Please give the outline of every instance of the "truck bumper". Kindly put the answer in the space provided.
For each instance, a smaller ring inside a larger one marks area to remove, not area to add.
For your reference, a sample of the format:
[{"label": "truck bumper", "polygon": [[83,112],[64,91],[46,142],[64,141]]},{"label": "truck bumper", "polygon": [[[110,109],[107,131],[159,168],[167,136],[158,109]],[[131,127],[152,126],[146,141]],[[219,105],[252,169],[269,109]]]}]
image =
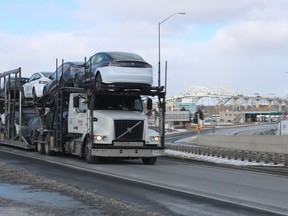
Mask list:
[{"label": "truck bumper", "polygon": [[91,154],[92,156],[109,157],[125,157],[130,158],[149,157],[154,157],[163,156],[164,154],[164,150],[163,148],[155,149],[124,149],[126,148],[120,149],[116,148],[111,149],[105,148],[97,149],[93,148],[92,150],[91,148]]}]

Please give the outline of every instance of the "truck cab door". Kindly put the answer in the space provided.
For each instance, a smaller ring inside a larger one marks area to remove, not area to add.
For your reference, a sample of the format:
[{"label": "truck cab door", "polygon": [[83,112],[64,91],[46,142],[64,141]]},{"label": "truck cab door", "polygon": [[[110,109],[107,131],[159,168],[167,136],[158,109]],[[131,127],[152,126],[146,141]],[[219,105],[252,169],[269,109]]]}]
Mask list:
[{"label": "truck cab door", "polygon": [[69,108],[68,127],[68,132],[73,133],[78,133],[82,134],[87,132],[87,121],[88,117],[87,108],[87,104],[85,99],[78,97],[79,99],[79,105],[78,107],[74,107],[73,102],[69,104]]}]

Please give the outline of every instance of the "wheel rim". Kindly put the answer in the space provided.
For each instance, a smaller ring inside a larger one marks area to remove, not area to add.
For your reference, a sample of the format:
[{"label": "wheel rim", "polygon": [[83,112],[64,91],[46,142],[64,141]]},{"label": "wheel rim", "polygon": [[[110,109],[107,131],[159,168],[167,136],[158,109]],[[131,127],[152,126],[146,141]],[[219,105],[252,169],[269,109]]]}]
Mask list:
[{"label": "wheel rim", "polygon": [[43,141],[43,137],[40,135],[39,134],[37,145],[37,149],[40,154],[44,154],[44,150],[42,142]]},{"label": "wheel rim", "polygon": [[45,143],[45,153],[48,154],[50,150],[49,145],[46,141]]},{"label": "wheel rim", "polygon": [[40,154],[42,151],[42,147],[40,142],[38,142],[37,145],[37,149]]},{"label": "wheel rim", "polygon": [[50,153],[49,139],[50,138],[48,133],[45,138],[45,153],[48,154]]}]

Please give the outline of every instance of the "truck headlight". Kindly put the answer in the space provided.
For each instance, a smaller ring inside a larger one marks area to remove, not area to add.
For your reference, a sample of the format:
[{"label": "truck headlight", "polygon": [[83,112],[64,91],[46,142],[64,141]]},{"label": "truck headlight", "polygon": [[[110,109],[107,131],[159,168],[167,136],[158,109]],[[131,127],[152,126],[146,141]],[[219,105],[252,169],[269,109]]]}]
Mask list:
[{"label": "truck headlight", "polygon": [[107,137],[105,136],[98,135],[94,135],[94,140],[97,141],[106,141],[107,139]]},{"label": "truck headlight", "polygon": [[160,142],[161,141],[161,137],[159,136],[154,136],[150,137],[151,141],[154,142]]}]

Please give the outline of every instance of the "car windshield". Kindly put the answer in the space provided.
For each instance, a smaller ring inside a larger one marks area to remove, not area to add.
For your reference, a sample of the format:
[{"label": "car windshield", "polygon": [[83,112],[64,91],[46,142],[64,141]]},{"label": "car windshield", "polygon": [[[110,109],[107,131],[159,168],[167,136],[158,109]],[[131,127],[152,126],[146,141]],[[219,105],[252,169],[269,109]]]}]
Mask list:
[{"label": "car windshield", "polygon": [[136,54],[132,53],[124,53],[118,52],[120,53],[114,52],[116,53],[110,52],[112,53],[108,53],[111,57],[112,59],[117,60],[131,60],[144,61],[144,59],[140,56]]},{"label": "car windshield", "polygon": [[73,76],[75,74],[77,70],[81,69],[83,66],[81,65],[74,65],[70,67],[70,72]]},{"label": "car windshield", "polygon": [[110,96],[104,95],[97,95],[95,99],[94,108],[94,109],[99,110],[116,110],[135,111],[142,111],[142,102],[140,97],[136,96],[120,96],[114,95],[116,96],[108,95]]}]

